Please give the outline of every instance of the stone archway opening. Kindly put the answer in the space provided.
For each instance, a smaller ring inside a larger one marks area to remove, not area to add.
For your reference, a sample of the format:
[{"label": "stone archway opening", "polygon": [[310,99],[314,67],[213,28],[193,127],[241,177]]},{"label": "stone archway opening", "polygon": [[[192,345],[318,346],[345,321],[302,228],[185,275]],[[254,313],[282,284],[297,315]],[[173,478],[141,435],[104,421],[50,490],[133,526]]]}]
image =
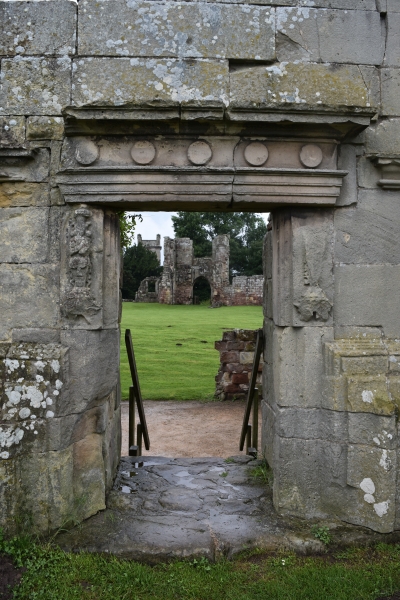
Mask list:
[{"label": "stone archway opening", "polygon": [[208,280],[204,276],[200,276],[194,281],[193,290],[193,305],[204,304],[210,304],[211,300],[212,294],[211,286]]}]

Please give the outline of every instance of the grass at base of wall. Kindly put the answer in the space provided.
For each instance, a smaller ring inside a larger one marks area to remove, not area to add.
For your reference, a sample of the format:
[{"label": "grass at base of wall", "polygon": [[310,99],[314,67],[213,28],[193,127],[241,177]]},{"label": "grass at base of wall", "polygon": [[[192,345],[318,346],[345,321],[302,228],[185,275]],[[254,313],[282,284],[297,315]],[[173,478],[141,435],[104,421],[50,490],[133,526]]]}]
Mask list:
[{"label": "grass at base of wall", "polygon": [[30,543],[23,540],[6,543],[6,553],[12,556],[16,565],[24,568],[21,584],[13,590],[15,600],[255,600],[373,600],[400,590],[400,546],[378,545],[374,548],[354,548],[319,556],[299,556],[286,552],[271,554],[253,552],[230,562],[225,560],[212,564],[203,558],[157,565],[153,567],[104,555],[81,553],[65,553],[53,546]]},{"label": "grass at base of wall", "polygon": [[212,400],[215,390],[215,379],[219,366],[219,352],[214,349],[214,342],[222,338],[223,331],[234,328],[255,329],[262,327],[262,308],[257,306],[227,307],[212,309],[206,306],[182,305],[176,306],[153,303],[135,303],[125,302],[123,306],[121,328],[121,378],[122,398],[127,399],[131,382],[124,341],[125,328],[131,330],[140,384],[143,398],[155,400],[173,399],[178,400]]}]

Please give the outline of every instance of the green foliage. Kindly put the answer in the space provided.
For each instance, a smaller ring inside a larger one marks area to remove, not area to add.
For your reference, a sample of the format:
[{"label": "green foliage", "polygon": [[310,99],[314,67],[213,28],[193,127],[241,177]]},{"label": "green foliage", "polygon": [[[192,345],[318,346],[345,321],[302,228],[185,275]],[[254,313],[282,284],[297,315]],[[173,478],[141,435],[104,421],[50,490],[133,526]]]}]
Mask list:
[{"label": "green foliage", "polygon": [[[184,400],[212,400],[215,390],[215,379],[219,366],[219,354],[214,347],[214,341],[221,339],[224,328],[234,328],[255,329],[262,326],[262,308],[257,306],[224,307],[214,310],[202,305],[168,305],[153,303],[123,303],[121,330],[123,334],[126,329],[131,329],[142,395],[144,399],[161,400],[165,399]],[[131,381],[124,341],[124,334],[121,338],[121,376],[122,398],[127,399]]]},{"label": "green foliage", "polygon": [[160,276],[163,268],[159,264],[156,254],[140,243],[126,249],[123,256],[123,281],[122,294],[124,299],[134,299],[137,291],[142,280],[147,277],[154,276]]},{"label": "green foliage", "polygon": [[331,536],[329,532],[329,528],[325,526],[320,526],[314,525],[311,530],[312,533],[316,539],[320,540],[323,544],[328,545],[331,541]]},{"label": "green foliage", "polygon": [[142,215],[138,214],[132,214],[125,211],[116,211],[119,218],[120,230],[120,235],[121,245],[122,249],[127,248],[132,242],[136,225],[137,219],[143,221]]},{"label": "green foliage", "polygon": [[27,538],[6,541],[1,537],[0,552],[8,554],[24,568],[21,583],[14,590],[14,600],[216,600],[335,600],[374,600],[379,597],[393,594],[400,589],[400,546],[380,544],[374,548],[352,548],[327,557],[315,556],[302,556],[287,552],[265,553],[261,550],[250,551],[232,562],[224,560],[213,564],[204,557],[150,566],[101,554],[67,553],[48,543],[43,545]]},{"label": "green foliage", "polygon": [[273,473],[266,460],[264,458],[262,464],[256,466],[250,469],[250,475],[256,479],[260,480],[263,484],[268,485],[272,485],[273,479]]},{"label": "green foliage", "polygon": [[212,247],[211,242],[216,235],[225,234],[230,234],[230,276],[262,274],[262,251],[263,239],[267,230],[264,220],[260,217],[252,213],[211,213],[207,212],[197,213],[178,212],[176,216],[171,217],[176,237],[190,237],[193,241],[194,253],[195,257],[210,256]]}]

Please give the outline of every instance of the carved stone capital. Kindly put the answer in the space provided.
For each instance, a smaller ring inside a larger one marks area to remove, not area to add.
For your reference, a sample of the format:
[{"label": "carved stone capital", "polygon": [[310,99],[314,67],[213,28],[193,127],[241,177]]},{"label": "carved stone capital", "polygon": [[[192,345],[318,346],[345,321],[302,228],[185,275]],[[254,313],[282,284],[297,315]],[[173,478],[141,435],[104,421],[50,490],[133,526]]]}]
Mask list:
[{"label": "carved stone capital", "polygon": [[389,190],[400,190],[400,157],[372,157],[371,160],[379,170],[380,169],[382,177],[378,182],[378,185],[384,189]]}]

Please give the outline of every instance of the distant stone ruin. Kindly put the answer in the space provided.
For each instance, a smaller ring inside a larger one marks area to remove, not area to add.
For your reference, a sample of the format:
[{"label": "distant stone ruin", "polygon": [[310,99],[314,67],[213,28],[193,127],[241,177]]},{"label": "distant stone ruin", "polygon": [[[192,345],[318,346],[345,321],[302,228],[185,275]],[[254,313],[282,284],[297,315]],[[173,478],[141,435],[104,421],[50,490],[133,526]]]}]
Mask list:
[{"label": "distant stone ruin", "polygon": [[140,243],[144,246],[149,250],[155,253],[157,257],[160,264],[161,264],[161,238],[160,234],[157,234],[156,239],[157,240],[143,240],[141,234],[138,234],[137,239],[138,243]]},{"label": "distant stone ruin", "polygon": [[[150,277],[143,280],[135,297],[136,302],[158,302],[163,304],[188,305],[195,303],[194,288],[196,281],[203,277],[209,284],[211,289],[211,307],[223,306],[262,305],[264,275],[242,276],[233,277],[231,285],[229,281],[229,235],[219,235],[214,238],[212,244],[212,257],[194,258],[193,241],[189,238],[164,238],[164,269],[160,278]],[[149,244],[149,241],[143,241],[138,237],[139,242]]]}]

